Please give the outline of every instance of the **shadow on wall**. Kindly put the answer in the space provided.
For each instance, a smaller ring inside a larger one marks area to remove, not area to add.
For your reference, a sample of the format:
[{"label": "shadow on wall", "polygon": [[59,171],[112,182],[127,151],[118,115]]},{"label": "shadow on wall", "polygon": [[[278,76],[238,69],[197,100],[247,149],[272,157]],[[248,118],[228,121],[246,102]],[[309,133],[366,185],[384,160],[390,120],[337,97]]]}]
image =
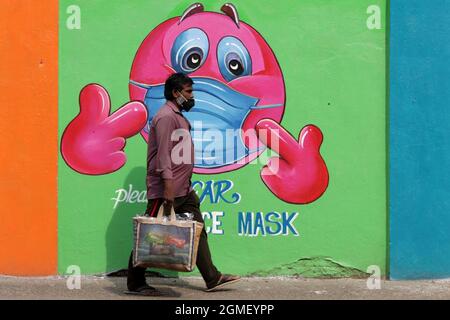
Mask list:
[{"label": "shadow on wall", "polygon": [[[138,167],[131,170],[124,183],[121,189],[126,190],[128,201],[122,201],[117,204],[108,227],[105,238],[107,259],[106,264],[106,272],[108,276],[127,276],[128,262],[133,245],[133,226],[132,219],[134,216],[144,214],[147,204],[146,199],[142,192],[146,190],[146,169],[143,167]],[[168,277],[173,277],[178,278],[178,272],[158,269],[147,270],[147,276]],[[133,192],[136,191],[132,199],[129,191]],[[136,192],[140,193],[136,200]],[[116,193],[115,197],[119,196]],[[132,203],[131,199],[135,200]]]}]

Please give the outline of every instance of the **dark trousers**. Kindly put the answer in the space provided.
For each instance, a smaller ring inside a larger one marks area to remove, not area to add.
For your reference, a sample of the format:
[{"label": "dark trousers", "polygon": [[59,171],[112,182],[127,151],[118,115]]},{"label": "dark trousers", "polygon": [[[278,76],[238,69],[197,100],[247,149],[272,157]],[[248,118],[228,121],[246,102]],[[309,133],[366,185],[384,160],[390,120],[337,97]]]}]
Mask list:
[{"label": "dark trousers", "polygon": [[[214,285],[220,279],[221,274],[213,264],[207,240],[207,234],[204,227],[200,237],[196,265],[200,272],[207,286]],[[199,222],[204,223],[200,209],[200,202],[198,197],[194,191],[185,196],[176,198],[174,200],[174,211],[177,213],[189,212],[194,214],[194,220]],[[133,267],[133,251],[129,257],[128,271],[127,286],[129,290],[135,290],[146,283],[145,274],[146,268],[140,267]],[[159,209],[163,202],[163,199],[149,199],[146,212],[146,215],[156,217]]]}]

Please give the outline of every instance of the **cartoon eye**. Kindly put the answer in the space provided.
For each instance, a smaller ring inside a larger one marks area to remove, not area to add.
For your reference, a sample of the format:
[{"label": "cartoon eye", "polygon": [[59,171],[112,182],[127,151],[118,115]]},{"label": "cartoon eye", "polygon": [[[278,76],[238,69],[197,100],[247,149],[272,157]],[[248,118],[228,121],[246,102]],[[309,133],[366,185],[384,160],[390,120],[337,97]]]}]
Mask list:
[{"label": "cartoon eye", "polygon": [[230,72],[236,76],[240,76],[243,74],[244,70],[243,64],[240,58],[237,54],[233,53],[229,53],[225,58],[226,64],[227,67]]},{"label": "cartoon eye", "polygon": [[219,42],[217,56],[218,54],[218,61],[220,70],[224,78],[228,81],[230,81],[242,76],[251,75],[251,59],[247,49],[240,40],[234,37],[225,37]]},{"label": "cartoon eye", "polygon": [[198,69],[205,61],[209,50],[209,42],[206,34],[201,29],[195,28],[191,28],[181,33],[175,40],[171,52],[171,60],[173,68],[178,72],[190,73]]},{"label": "cartoon eye", "polygon": [[198,48],[191,48],[183,57],[181,67],[186,70],[190,70],[188,69],[194,70],[198,68],[202,62],[203,54],[202,50]]}]

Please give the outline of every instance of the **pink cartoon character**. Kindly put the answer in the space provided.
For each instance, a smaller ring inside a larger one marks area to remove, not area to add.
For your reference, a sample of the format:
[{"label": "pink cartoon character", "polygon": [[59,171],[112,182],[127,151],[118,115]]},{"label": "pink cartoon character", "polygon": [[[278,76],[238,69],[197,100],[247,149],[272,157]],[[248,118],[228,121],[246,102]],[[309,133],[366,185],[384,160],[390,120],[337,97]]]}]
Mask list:
[{"label": "pink cartoon character", "polygon": [[[172,18],[161,23],[144,39],[135,56],[130,75],[129,88],[131,100],[111,115],[108,92],[98,84],[90,84],[84,87],[80,94],[80,112],[67,127],[62,138],[61,149],[64,160],[71,168],[80,173],[94,175],[111,173],[121,168],[126,162],[124,149],[126,139],[139,133],[148,141],[148,124],[165,101],[163,92],[165,79],[174,72],[184,72],[194,80],[195,107],[184,114],[191,124],[195,151],[194,172],[201,174],[216,174],[238,169],[255,159],[268,147],[280,155],[271,158],[261,171],[261,178],[272,193],[286,202],[300,204],[310,203],[320,197],[328,186],[328,170],[319,152],[323,137],[318,127],[311,125],[304,126],[297,140],[281,126],[285,105],[285,87],[282,73],[274,53],[260,34],[249,25],[239,20],[236,8],[231,4],[225,4],[221,9],[223,13],[206,12],[199,2],[187,8],[181,17]],[[217,131],[224,141],[212,141],[210,136],[203,134],[211,130]],[[258,143],[250,145],[252,134]],[[212,144],[215,152],[209,152]]]}]

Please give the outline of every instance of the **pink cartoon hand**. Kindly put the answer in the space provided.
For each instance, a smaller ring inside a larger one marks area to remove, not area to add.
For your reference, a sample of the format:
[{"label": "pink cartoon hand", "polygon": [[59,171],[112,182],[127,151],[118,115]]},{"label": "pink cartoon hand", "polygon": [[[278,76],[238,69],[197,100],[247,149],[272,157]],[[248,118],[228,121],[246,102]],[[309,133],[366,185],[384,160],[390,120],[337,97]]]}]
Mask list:
[{"label": "pink cartoon hand", "polygon": [[83,88],[80,94],[80,112],[70,123],[65,130],[61,143],[61,151],[64,159],[70,167],[80,173],[94,175],[110,173],[115,171],[122,167],[126,161],[126,156],[123,150],[126,143],[125,139],[139,133],[146,123],[147,117],[147,112],[145,106],[140,102],[134,101],[126,104],[114,113],[110,115],[110,99],[108,93],[102,86],[95,84],[89,84]]},{"label": "pink cartoon hand", "polygon": [[270,158],[268,164],[264,166],[261,172],[261,178],[269,189],[279,198],[289,203],[304,204],[312,202],[319,198],[325,191],[328,185],[328,181],[329,177],[326,165],[320,154],[320,148],[323,138],[320,129],[312,125],[305,126],[301,131],[297,142],[283,127],[274,121],[269,119],[262,119],[256,125],[256,131],[259,139],[272,150],[278,153],[280,157],[274,157]]}]

